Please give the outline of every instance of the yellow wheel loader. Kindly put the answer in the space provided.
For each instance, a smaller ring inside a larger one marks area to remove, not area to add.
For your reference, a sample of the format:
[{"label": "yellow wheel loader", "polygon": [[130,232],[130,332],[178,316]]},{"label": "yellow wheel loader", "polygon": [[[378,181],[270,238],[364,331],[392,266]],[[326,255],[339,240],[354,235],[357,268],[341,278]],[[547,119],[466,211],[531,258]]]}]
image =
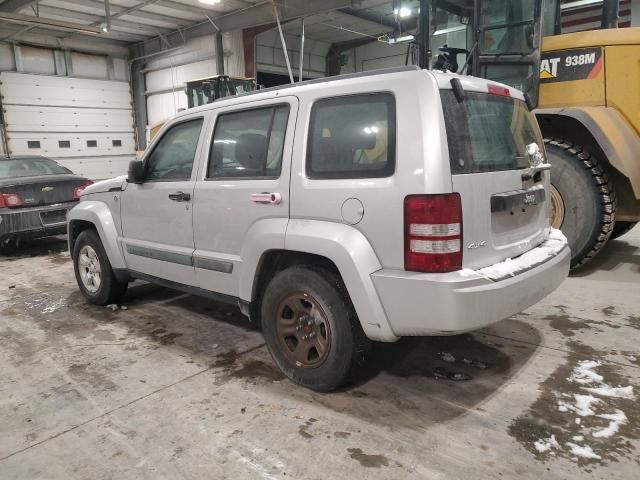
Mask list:
[{"label": "yellow wheel loader", "polygon": [[572,250],[572,267],[581,266],[598,253],[610,239],[626,233],[640,220],[640,28],[597,30],[546,37],[542,43],[541,64],[538,108],[535,112],[545,139],[547,155],[551,164],[553,226],[562,229],[569,240]]}]

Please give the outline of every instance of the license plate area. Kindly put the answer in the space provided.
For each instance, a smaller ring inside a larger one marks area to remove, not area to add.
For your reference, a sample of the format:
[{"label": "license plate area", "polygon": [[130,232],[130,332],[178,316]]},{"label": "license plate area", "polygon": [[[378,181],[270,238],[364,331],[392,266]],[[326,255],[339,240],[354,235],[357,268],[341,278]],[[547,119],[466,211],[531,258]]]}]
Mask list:
[{"label": "license plate area", "polygon": [[492,195],[491,200],[491,213],[506,212],[517,212],[544,203],[546,196],[545,191],[543,187],[531,188],[533,189],[512,191]]},{"label": "license plate area", "polygon": [[43,212],[40,212],[40,217],[43,225],[45,226],[57,224],[65,223],[67,219],[67,209],[62,209],[60,210],[55,210]]}]

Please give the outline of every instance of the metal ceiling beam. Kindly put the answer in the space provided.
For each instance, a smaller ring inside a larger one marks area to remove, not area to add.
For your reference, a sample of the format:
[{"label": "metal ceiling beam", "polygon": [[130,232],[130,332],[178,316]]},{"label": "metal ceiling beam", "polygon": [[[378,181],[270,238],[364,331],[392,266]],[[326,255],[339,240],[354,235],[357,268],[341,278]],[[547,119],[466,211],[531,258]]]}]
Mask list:
[{"label": "metal ceiling beam", "polygon": [[[73,10],[64,9],[57,7],[51,7],[44,5],[40,5],[40,11],[41,15],[48,15],[63,16],[67,18],[91,23],[95,26],[100,25],[106,20],[100,15],[85,13]],[[148,32],[152,36],[159,33],[163,34],[172,30],[160,27],[157,27],[143,23],[115,19],[115,15],[111,15],[110,27],[114,28],[118,27]]]},{"label": "metal ceiling beam", "polygon": [[[212,18],[221,32],[240,30],[273,22],[275,18],[272,3],[278,5],[281,22],[296,19],[302,17],[335,10],[353,5],[351,0],[325,0],[321,2],[316,0],[273,0],[275,1],[265,0],[252,6],[222,14]],[[167,40],[174,45],[195,37],[211,34],[217,32],[209,20],[166,36]],[[148,53],[159,50],[158,46],[149,48]],[[159,0],[158,5],[164,4],[168,0]]]},{"label": "metal ceiling beam", "polygon": [[364,9],[358,9],[350,7],[345,7],[337,10],[338,12],[346,14],[357,18],[388,27],[388,28],[395,29],[397,28],[397,22],[392,19],[377,13]]},{"label": "metal ceiling beam", "polygon": [[20,38],[23,27],[2,22],[0,22],[0,43],[15,42],[25,45],[37,47],[56,49],[71,49],[78,52],[92,54],[109,52],[109,54],[116,56],[125,56],[127,52],[126,47],[137,39],[133,38],[121,39],[112,38],[108,38],[98,35],[91,35],[81,36],[78,40],[66,39],[57,31],[48,30],[42,27],[34,28],[30,31],[30,36],[24,40]]},{"label": "metal ceiling beam", "polygon": [[36,2],[36,0],[7,0],[0,4],[0,11],[7,12],[16,12]]},{"label": "metal ceiling beam", "polygon": [[[189,23],[189,20],[183,19],[168,15],[145,11],[141,9],[150,4],[145,4],[137,10],[120,15],[140,18],[146,20],[150,20],[159,22],[176,24],[181,26]],[[100,11],[103,10],[104,6],[103,2],[99,0],[63,0],[65,3],[82,6],[88,6]],[[128,8],[110,4],[110,10],[112,15],[118,14],[127,9]]]},{"label": "metal ceiling beam", "polygon": [[[155,5],[164,7],[187,12],[204,16],[209,15],[214,15],[225,12],[223,10],[211,8],[217,5],[211,5],[199,4],[200,6],[185,4],[178,2],[170,0],[159,0],[154,3]],[[222,3],[216,4],[222,7]]]},{"label": "metal ceiling beam", "polygon": [[69,22],[48,19],[40,17],[4,12],[0,12],[0,19],[9,23],[32,26],[38,28],[46,28],[46,29],[89,34],[100,34],[101,32],[100,28],[92,26],[87,26]]}]

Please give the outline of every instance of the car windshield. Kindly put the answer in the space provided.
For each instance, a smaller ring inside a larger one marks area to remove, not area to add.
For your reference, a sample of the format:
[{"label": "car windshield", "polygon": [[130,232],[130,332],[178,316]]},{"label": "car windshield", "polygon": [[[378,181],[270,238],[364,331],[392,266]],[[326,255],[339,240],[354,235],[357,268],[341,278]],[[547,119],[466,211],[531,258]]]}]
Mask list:
[{"label": "car windshield", "polygon": [[73,172],[51,160],[43,158],[8,158],[0,160],[0,179],[22,177],[46,175],[68,174]]}]

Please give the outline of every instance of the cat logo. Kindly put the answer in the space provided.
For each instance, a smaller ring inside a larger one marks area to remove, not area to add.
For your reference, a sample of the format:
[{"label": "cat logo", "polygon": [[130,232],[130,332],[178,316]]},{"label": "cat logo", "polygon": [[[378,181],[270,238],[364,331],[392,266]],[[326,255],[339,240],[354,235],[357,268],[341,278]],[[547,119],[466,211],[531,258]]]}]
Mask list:
[{"label": "cat logo", "polygon": [[540,79],[547,79],[556,78],[558,74],[558,65],[560,61],[559,57],[554,58],[541,59],[540,70]]},{"label": "cat logo", "polygon": [[542,53],[540,63],[540,70],[539,79],[541,83],[551,83],[581,80],[593,80],[602,77],[601,73],[603,69],[603,59],[602,48],[582,48],[576,49]]}]

